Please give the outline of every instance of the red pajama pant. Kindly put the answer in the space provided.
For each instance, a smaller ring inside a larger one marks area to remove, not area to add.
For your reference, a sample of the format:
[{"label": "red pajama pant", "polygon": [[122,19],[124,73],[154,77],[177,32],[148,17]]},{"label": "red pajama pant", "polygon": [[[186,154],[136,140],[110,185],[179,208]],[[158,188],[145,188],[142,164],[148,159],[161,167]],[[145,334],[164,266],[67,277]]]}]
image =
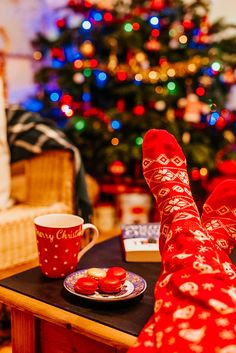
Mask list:
[{"label": "red pajama pant", "polygon": [[[228,245],[231,239],[236,239],[236,197],[233,201],[225,193],[213,196],[205,209],[205,220],[201,222],[197,208],[192,197],[186,167],[186,161],[182,151],[173,136],[160,130],[151,130],[144,139],[143,148],[143,169],[145,178],[157,202],[161,219],[161,229],[160,248],[162,256],[162,272],[156,284],[154,295],[155,300],[154,313],[139,335],[136,345],[129,349],[128,353],[236,353],[236,268],[232,263],[228,255]],[[217,201],[222,197],[222,204]]]},{"label": "red pajama pant", "polygon": [[155,302],[154,313],[140,335],[136,346],[130,349],[129,353],[159,352],[168,353],[185,353],[189,352],[202,353],[236,353],[236,269],[225,252],[216,248],[203,229],[188,221],[178,221],[172,224],[171,231],[173,235],[166,242],[162,251],[162,258],[163,268],[162,273],[156,284],[155,291]]}]

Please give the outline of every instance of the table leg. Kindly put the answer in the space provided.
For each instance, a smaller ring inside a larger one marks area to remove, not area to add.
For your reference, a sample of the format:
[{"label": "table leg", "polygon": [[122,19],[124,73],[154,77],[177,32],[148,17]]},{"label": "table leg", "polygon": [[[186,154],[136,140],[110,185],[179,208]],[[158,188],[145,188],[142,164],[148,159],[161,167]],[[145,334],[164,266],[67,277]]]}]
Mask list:
[{"label": "table leg", "polygon": [[12,334],[12,353],[36,353],[36,346],[35,327],[35,323],[36,319],[33,315],[19,310],[15,308],[12,308],[11,311]]}]

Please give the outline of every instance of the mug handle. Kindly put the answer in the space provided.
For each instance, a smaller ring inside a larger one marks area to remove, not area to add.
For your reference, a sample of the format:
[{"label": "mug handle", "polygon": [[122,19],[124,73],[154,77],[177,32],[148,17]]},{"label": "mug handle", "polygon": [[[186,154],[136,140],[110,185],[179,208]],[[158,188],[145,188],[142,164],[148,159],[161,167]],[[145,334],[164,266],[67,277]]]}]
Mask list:
[{"label": "mug handle", "polygon": [[97,228],[97,227],[92,224],[88,223],[82,225],[82,237],[83,235],[85,230],[91,228],[95,231],[94,232],[92,240],[81,250],[80,251],[78,255],[78,262],[82,256],[90,249],[94,246],[99,236],[99,232]]}]

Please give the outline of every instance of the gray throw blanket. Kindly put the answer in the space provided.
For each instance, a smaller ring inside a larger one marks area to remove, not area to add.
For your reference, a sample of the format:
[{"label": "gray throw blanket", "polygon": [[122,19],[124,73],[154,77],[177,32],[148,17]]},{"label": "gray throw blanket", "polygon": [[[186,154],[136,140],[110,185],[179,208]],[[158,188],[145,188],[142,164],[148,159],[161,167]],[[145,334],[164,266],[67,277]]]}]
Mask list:
[{"label": "gray throw blanket", "polygon": [[75,187],[75,191],[77,195],[77,214],[84,218],[85,222],[89,222],[92,214],[92,207],[88,195],[85,180],[85,173],[84,168],[79,151],[67,138],[63,132],[55,126],[54,122],[49,119],[43,118],[39,114],[23,110],[17,107],[9,107],[6,112],[7,114],[7,134],[11,155],[11,163],[29,158],[36,154],[40,154],[42,151],[60,149],[70,150],[74,155],[76,174]]}]

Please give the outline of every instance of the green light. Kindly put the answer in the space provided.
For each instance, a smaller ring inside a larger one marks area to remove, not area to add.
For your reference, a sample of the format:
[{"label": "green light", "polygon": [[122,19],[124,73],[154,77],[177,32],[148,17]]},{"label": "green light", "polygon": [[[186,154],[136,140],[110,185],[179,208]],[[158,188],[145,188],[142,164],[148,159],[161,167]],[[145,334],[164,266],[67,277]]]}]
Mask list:
[{"label": "green light", "polygon": [[85,127],[85,121],[83,120],[79,120],[74,124],[76,125],[74,125],[76,130],[80,131],[84,129]]},{"label": "green light", "polygon": [[90,77],[92,73],[92,70],[88,68],[84,69],[83,73],[85,77]]},{"label": "green light", "polygon": [[133,27],[130,23],[126,23],[124,26],[124,30],[127,32],[132,32],[133,28]]},{"label": "green light", "polygon": [[176,35],[177,34],[175,29],[171,29],[169,32],[169,36],[171,37],[175,37]]},{"label": "green light", "polygon": [[136,138],[136,145],[141,146],[143,142],[143,138],[140,136]]},{"label": "green light", "polygon": [[170,81],[167,85],[168,90],[173,91],[176,89],[176,84],[175,83],[171,81],[171,83]]}]

